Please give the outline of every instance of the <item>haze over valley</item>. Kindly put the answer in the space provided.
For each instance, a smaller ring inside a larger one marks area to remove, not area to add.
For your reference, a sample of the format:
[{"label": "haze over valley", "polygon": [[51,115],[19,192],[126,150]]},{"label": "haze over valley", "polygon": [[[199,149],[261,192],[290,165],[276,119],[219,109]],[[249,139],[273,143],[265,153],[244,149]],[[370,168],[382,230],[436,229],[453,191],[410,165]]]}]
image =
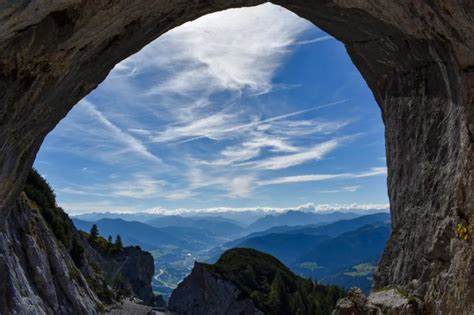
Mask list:
[{"label": "haze over valley", "polygon": [[96,213],[74,216],[73,221],[77,228],[88,232],[95,223],[103,237],[120,234],[125,245],[137,245],[153,254],[155,264],[155,275],[152,283],[154,291],[168,299],[172,291],[191,271],[196,261],[213,263],[228,249],[241,247],[252,248],[271,254],[287,265],[292,271],[304,277],[310,277],[322,283],[336,284],[348,289],[354,286],[361,287],[367,294],[371,288],[372,276],[390,232],[390,218],[389,213],[374,209],[366,213],[344,212],[334,212],[320,213],[292,210],[282,213],[261,213],[252,222],[244,219],[236,220],[234,214],[223,212],[216,216],[197,215],[193,216],[168,216],[139,213],[131,215],[127,214]]}]

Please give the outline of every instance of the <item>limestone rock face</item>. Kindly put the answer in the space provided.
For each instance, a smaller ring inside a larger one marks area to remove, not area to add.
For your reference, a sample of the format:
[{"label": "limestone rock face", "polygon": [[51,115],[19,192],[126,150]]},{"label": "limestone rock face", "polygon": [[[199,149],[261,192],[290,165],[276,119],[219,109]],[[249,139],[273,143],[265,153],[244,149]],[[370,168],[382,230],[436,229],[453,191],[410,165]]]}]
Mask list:
[{"label": "limestone rock face", "polygon": [[230,282],[209,271],[201,264],[196,262],[190,275],[183,280],[173,292],[169,301],[169,310],[179,315],[217,315],[224,314],[233,315],[248,314],[263,315],[263,313],[255,307],[254,303],[249,298],[241,299],[242,291]]},{"label": "limestone rock face", "polygon": [[[466,240],[459,239],[454,231],[457,224],[474,224],[474,168],[474,2],[468,0],[421,1],[276,0],[279,4],[307,19],[345,43],[348,53],[368,83],[381,109],[385,126],[386,152],[388,168],[388,188],[392,218],[392,234],[375,277],[375,286],[379,288],[392,284],[403,288],[412,294],[423,299],[431,313],[448,314],[469,314],[474,312],[474,261],[472,235]],[[0,129],[0,227],[5,235],[10,211],[14,206],[36,154],[44,138],[77,102],[99,84],[116,64],[171,28],[208,13],[232,7],[260,4],[265,1],[249,0],[90,1],[76,0],[42,1],[36,0],[0,1]],[[7,251],[8,243],[2,243],[2,251]],[[19,295],[20,287],[11,287]]]},{"label": "limestone rock face", "polygon": [[120,273],[123,278],[124,284],[124,289],[143,301],[145,305],[154,305],[155,297],[152,290],[151,281],[154,274],[154,263],[152,255],[150,253],[143,251],[137,247],[125,247],[123,251],[114,255],[111,259],[107,260],[105,265],[101,266],[110,274],[116,275]]},{"label": "limestone rock face", "polygon": [[[103,253],[98,249],[91,246],[86,238],[73,227],[71,220],[62,222],[71,225],[68,229],[82,251],[77,261],[71,258],[71,249],[67,249],[51,229],[51,225],[46,222],[37,205],[28,198],[26,194],[22,194],[15,206],[14,215],[9,216],[5,230],[0,233],[0,314],[95,314],[109,307],[115,309],[117,303],[116,294],[119,289],[122,296],[140,299],[140,303],[152,306],[159,305],[160,299],[154,296],[151,283],[154,272],[154,265],[152,255],[136,247],[125,247],[122,251],[114,253]],[[128,306],[134,306],[130,300]]]},{"label": "limestone rock face", "polygon": [[58,242],[38,211],[30,207],[26,198],[20,198],[14,209],[15,214],[7,220],[5,229],[0,232],[0,314],[97,314],[97,306],[102,303],[89,288],[82,274],[75,266],[68,253]]},{"label": "limestone rock face", "polygon": [[372,293],[367,297],[365,297],[359,288],[352,288],[349,292],[347,297],[339,300],[333,313],[333,315],[363,315],[367,314],[376,315],[417,315],[428,314],[424,308],[420,300],[410,296],[405,296],[398,290],[394,288],[379,291]]}]

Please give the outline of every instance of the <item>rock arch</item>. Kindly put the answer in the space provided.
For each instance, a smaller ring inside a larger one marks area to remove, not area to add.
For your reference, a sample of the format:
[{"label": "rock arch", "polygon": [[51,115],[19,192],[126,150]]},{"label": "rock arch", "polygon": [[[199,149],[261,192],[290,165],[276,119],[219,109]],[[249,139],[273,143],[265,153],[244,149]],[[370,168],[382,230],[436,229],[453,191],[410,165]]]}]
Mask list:
[{"label": "rock arch", "polygon": [[[425,299],[431,311],[446,314],[466,314],[474,310],[474,260],[472,240],[462,241],[456,237],[455,224],[462,222],[466,225],[474,212],[474,4],[469,0],[423,1],[410,1],[276,0],[275,4],[281,5],[312,22],[345,43],[348,53],[366,80],[382,110],[385,125],[389,194],[391,205],[393,232],[382,259],[375,281],[376,288],[396,284]],[[41,1],[0,1],[0,223],[2,227],[12,209],[43,139],[79,100],[96,87],[116,64],[171,28],[208,13],[234,7],[256,5],[266,1],[246,0],[90,1],[81,0]]]}]

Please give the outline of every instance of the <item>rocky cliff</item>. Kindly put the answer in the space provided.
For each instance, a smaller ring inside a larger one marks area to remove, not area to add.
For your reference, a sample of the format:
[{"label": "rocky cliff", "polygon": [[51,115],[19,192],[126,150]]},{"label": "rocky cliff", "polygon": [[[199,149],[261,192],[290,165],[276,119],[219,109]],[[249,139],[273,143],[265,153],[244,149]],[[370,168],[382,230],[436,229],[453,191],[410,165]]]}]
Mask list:
[{"label": "rocky cliff", "polygon": [[283,315],[296,314],[303,315],[318,314],[323,315],[331,313],[338,298],[344,296],[344,290],[335,286],[325,286],[297,276],[278,260],[270,255],[253,249],[243,248],[235,248],[226,251],[214,265],[196,263],[191,274],[173,291],[169,303],[170,310],[180,314],[262,314]]},{"label": "rocky cliff", "polygon": [[211,272],[202,264],[196,262],[190,275],[183,280],[173,292],[169,302],[169,309],[179,315],[197,315],[201,314],[216,315],[226,314],[230,315],[253,314],[258,314],[263,315],[264,313],[256,308],[252,300],[248,298],[242,298],[243,292],[235,285],[231,282]]},{"label": "rocky cliff", "polygon": [[149,305],[153,305],[155,301],[150,282],[154,272],[153,260],[150,254],[135,247],[127,247],[116,253],[111,254],[105,253],[91,245],[85,236],[76,230],[67,215],[55,204],[54,195],[47,184],[37,173],[33,172],[30,176],[25,189],[15,205],[15,215],[9,217],[6,223],[6,229],[0,233],[0,303],[0,314],[94,314],[105,311],[124,297],[137,297]]},{"label": "rocky cliff", "polygon": [[[388,167],[388,186],[392,218],[392,233],[375,278],[375,287],[381,288],[391,284],[396,285],[425,300],[432,313],[447,314],[471,314],[474,310],[474,248],[472,228],[474,224],[474,55],[474,2],[469,0],[417,1],[276,0],[283,6],[312,22],[346,44],[347,51],[372,90],[382,111],[385,126],[386,152]],[[126,1],[98,1],[66,0],[56,1],[22,0],[16,1],[0,0],[0,141],[0,233],[18,240],[17,230],[8,231],[14,216],[19,216],[17,201],[36,154],[44,138],[79,100],[96,87],[116,64],[171,28],[208,13],[228,8],[264,3],[260,0]],[[27,295],[20,287],[13,286],[14,294]],[[10,250],[6,241],[1,249],[5,254]],[[11,299],[7,304],[18,303]]]},{"label": "rocky cliff", "polygon": [[21,195],[14,209],[16,216],[10,216],[6,224],[6,229],[0,233],[0,314],[95,314],[100,310],[105,309],[101,301],[90,287],[81,272],[77,267],[62,243],[58,241],[36,206],[32,204],[25,194]]}]

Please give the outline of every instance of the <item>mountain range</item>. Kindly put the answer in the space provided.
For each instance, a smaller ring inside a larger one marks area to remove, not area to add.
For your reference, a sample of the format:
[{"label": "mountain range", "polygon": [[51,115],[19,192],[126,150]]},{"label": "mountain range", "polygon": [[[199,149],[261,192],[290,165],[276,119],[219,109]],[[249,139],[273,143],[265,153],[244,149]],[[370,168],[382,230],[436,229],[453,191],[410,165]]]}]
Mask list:
[{"label": "mountain range", "polygon": [[373,272],[382,253],[385,244],[390,234],[389,213],[378,213],[347,220],[342,220],[329,224],[317,226],[313,225],[288,227],[288,226],[274,227],[265,231],[254,233],[227,243],[210,251],[210,262],[214,262],[227,249],[239,247],[252,248],[275,256],[287,265],[295,272],[301,275],[314,278],[324,283],[333,283],[345,287],[349,287],[356,283],[366,292],[370,290]]},{"label": "mountain range", "polygon": [[[155,268],[159,274],[153,281],[155,290],[167,297],[176,286],[191,270],[195,261],[215,262],[226,250],[237,247],[244,248],[252,248],[273,255],[287,265],[293,272],[306,277],[311,277],[325,283],[334,283],[347,288],[357,285],[367,292],[370,288],[374,271],[390,232],[390,215],[386,213],[377,213],[362,216],[356,213],[337,212],[331,213],[316,213],[289,211],[287,213],[266,215],[246,226],[234,220],[220,216],[198,216],[194,217],[166,216],[143,217],[143,222],[129,221],[133,216],[124,216],[127,220],[119,218],[103,218],[93,222],[84,221],[75,217],[73,221],[77,228],[87,231],[95,224],[103,237],[120,234],[125,245],[137,245],[151,252],[155,260]],[[266,225],[270,228],[262,230]]]},{"label": "mountain range", "polygon": [[249,230],[256,231],[262,231],[275,226],[293,226],[313,224],[323,224],[345,219],[351,219],[360,216],[360,214],[349,212],[337,212],[321,213],[290,210],[282,214],[267,215],[257,220],[249,226]]}]

